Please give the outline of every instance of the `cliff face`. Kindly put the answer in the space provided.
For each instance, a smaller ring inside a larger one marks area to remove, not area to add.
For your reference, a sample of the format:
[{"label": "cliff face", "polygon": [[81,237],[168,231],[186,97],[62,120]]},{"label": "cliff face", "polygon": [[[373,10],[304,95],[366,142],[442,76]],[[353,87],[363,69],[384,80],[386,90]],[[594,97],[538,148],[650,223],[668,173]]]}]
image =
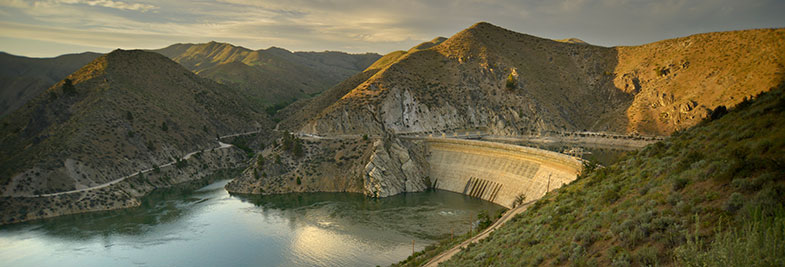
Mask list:
[{"label": "cliff face", "polygon": [[304,133],[331,135],[339,134],[396,133],[483,128],[494,134],[507,135],[534,134],[555,130],[578,131],[586,130],[663,135],[695,124],[719,105],[733,106],[745,97],[769,90],[783,79],[785,56],[785,29],[755,30],[702,34],[639,46],[606,48],[586,44],[560,42],[513,32],[485,23],[479,23],[443,41],[438,39],[413,48],[374,74],[312,117],[293,116],[292,121],[304,121],[299,128]]},{"label": "cliff face", "polygon": [[386,142],[379,140],[375,141],[373,147],[374,152],[365,166],[364,171],[364,187],[363,193],[368,196],[375,197],[385,197],[394,195],[405,192],[420,192],[430,187],[430,181],[427,175],[429,165],[425,158],[425,148],[422,144],[418,144],[410,142],[405,142],[399,139],[393,139]]},{"label": "cliff face", "polygon": [[283,145],[266,149],[254,159],[254,163],[243,172],[242,176],[227,184],[226,188],[229,192],[244,194],[275,194],[293,192],[354,192],[373,197],[383,197],[395,195],[404,192],[416,192],[426,190],[430,184],[427,176],[428,164],[424,157],[426,149],[421,144],[395,139],[387,139],[365,140],[359,137],[336,139],[306,139],[302,141],[303,154],[299,156],[285,149]]}]

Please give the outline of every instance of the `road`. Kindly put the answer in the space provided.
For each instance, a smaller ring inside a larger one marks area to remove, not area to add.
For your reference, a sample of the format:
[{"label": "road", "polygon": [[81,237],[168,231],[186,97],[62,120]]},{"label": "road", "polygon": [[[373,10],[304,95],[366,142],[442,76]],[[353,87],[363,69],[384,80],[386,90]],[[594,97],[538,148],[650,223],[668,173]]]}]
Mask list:
[{"label": "road", "polygon": [[472,243],[476,243],[490,235],[494,231],[518,214],[525,211],[534,201],[530,201],[508,211],[492,225],[476,235],[470,238],[450,249],[434,257],[422,266],[431,267],[436,267],[440,263],[449,260],[453,256]]},{"label": "road", "polygon": [[[152,168],[148,168],[120,178],[111,181],[106,183],[86,188],[78,189],[67,191],[45,194],[33,195],[30,197],[48,197],[61,195],[82,192],[104,188],[123,181],[128,178],[138,175],[140,173],[146,173],[154,170]],[[219,147],[215,148],[212,148],[191,152],[182,157],[182,160],[187,160],[197,153],[202,152],[209,151],[217,149],[223,149],[233,147],[233,145],[225,143],[218,141]],[[258,133],[258,132],[252,132],[229,135],[219,137],[221,138]],[[176,163],[176,160],[162,165],[158,167],[160,168],[170,166]]]}]

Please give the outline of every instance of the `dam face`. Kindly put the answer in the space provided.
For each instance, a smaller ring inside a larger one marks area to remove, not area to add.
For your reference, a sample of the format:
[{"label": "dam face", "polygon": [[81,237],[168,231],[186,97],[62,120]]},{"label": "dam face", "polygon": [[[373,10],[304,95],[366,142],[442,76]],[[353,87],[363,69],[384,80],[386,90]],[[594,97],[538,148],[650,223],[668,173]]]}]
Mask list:
[{"label": "dam face", "polygon": [[517,196],[521,195],[525,197],[524,202],[535,200],[545,195],[549,191],[556,189],[576,179],[582,168],[582,163],[576,158],[562,154],[544,150],[513,145],[481,141],[438,138],[428,138],[426,142],[430,172],[430,179],[434,188],[460,193],[490,201],[510,209]]}]

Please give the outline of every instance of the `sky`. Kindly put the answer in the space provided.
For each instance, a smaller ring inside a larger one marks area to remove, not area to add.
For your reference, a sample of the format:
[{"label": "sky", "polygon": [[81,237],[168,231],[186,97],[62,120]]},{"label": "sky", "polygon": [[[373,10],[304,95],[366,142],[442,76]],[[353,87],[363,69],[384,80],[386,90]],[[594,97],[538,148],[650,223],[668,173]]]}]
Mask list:
[{"label": "sky", "polygon": [[785,27],[785,0],[668,0],[656,1],[634,0],[391,0],[384,1],[364,0],[299,0],[277,1],[255,0],[173,0],[163,1],[141,0],[0,0],[0,51],[31,57],[47,57],[87,51],[106,52],[116,49],[155,49],[178,43],[226,42],[252,49],[263,49],[275,46],[294,51],[342,51],[354,53],[371,52],[383,54],[397,50],[405,50],[419,43],[440,36],[448,37],[480,21],[488,22],[514,31],[551,39],[578,38],[590,43],[603,46],[636,45],[698,33],[746,29]]}]

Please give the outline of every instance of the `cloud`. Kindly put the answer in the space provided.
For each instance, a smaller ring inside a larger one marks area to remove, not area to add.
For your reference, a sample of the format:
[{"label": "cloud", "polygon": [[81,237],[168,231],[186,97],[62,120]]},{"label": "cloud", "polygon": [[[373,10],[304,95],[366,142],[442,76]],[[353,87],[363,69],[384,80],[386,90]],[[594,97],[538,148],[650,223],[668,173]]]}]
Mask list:
[{"label": "cloud", "polygon": [[63,42],[95,47],[148,47],[155,44],[162,46],[175,42],[224,41],[256,49],[277,46],[293,50],[339,50],[351,52],[371,51],[383,53],[405,49],[438,36],[447,37],[479,21],[485,21],[519,32],[555,39],[574,37],[599,45],[632,45],[701,32],[785,26],[785,18],[777,11],[785,9],[785,0],[666,0],[662,1],[632,0],[406,0],[396,1],[344,0],[296,0],[282,1],[260,0],[175,0],[163,1],[141,0],[40,0],[36,1],[0,0],[0,34],[9,36],[11,32],[33,40],[48,40],[56,35]]},{"label": "cloud", "polygon": [[85,4],[91,6],[97,6],[116,9],[138,11],[145,12],[150,10],[157,9],[157,7],[153,5],[148,4],[136,3],[129,3],[120,1],[104,0],[58,0],[57,2],[65,4]]}]

